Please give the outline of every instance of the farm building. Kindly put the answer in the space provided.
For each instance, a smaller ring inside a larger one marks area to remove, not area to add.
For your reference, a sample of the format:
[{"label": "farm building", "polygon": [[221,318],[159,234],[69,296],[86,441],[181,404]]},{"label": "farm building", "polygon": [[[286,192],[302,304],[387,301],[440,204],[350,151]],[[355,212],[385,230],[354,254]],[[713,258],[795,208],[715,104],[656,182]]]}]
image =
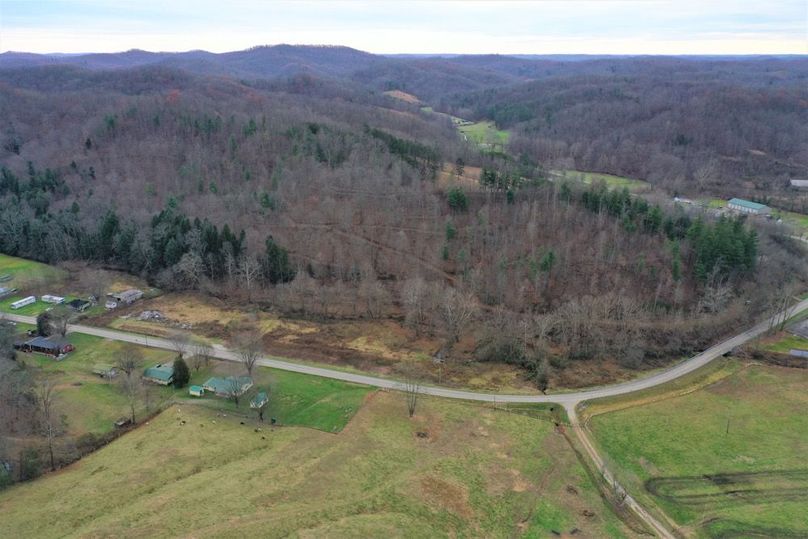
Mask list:
[{"label": "farm building", "polygon": [[51,304],[60,304],[64,303],[65,299],[64,297],[46,294],[40,297],[41,301]]},{"label": "farm building", "polygon": [[34,353],[40,353],[53,356],[58,358],[74,350],[74,346],[65,339],[56,337],[47,337],[37,336],[26,341],[15,343],[15,348],[23,352]]},{"label": "farm building", "polygon": [[228,397],[232,395],[242,395],[253,386],[253,380],[248,376],[235,377],[231,376],[225,378],[213,377],[209,379],[203,384],[203,388],[221,397]]},{"label": "farm building", "polygon": [[140,290],[136,289],[131,289],[118,293],[108,293],[109,298],[106,302],[106,308],[113,309],[121,305],[128,305],[133,303],[143,297],[144,293]]},{"label": "farm building", "polygon": [[10,307],[15,310],[32,304],[36,302],[36,296],[28,296],[28,297],[21,299],[11,303]]},{"label": "farm building", "polygon": [[268,401],[268,396],[267,392],[263,391],[259,391],[254,398],[250,401],[250,407],[254,409],[259,409],[266,405]]},{"label": "farm building", "polygon": [[148,381],[161,385],[168,385],[172,383],[174,378],[174,371],[173,364],[158,364],[146,369],[144,372],[143,378]]},{"label": "farm building", "polygon": [[803,358],[808,359],[808,350],[798,349],[791,349],[789,353],[791,356]]},{"label": "farm building", "polygon": [[96,364],[93,368],[92,373],[100,377],[109,379],[114,378],[117,374],[117,368],[111,365],[103,364]]},{"label": "farm building", "polygon": [[770,213],[771,209],[766,205],[738,198],[734,198],[728,201],[728,208],[735,211],[755,215],[765,215]]},{"label": "farm building", "polygon": [[808,179],[800,180],[793,179],[789,181],[792,188],[793,187],[799,189],[808,189]]},{"label": "farm building", "polygon": [[91,306],[91,303],[88,301],[80,299],[74,299],[67,303],[66,305],[73,310],[80,313],[84,311]]},{"label": "farm building", "polygon": [[201,397],[204,396],[204,387],[197,385],[193,385],[189,386],[189,395],[197,397]]}]

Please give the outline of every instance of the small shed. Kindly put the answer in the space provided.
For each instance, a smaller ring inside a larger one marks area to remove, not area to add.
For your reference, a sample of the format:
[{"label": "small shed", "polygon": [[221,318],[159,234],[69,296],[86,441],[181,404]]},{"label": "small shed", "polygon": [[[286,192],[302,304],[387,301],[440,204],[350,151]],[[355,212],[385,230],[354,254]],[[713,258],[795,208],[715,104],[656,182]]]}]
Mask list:
[{"label": "small shed", "polygon": [[259,391],[251,401],[249,406],[254,409],[258,409],[263,407],[267,404],[268,400],[268,395],[266,391]]},{"label": "small shed", "polygon": [[114,378],[117,374],[117,368],[114,366],[106,364],[95,364],[92,370],[93,374],[94,374],[100,377],[109,379]]},{"label": "small shed", "polygon": [[190,386],[189,387],[189,393],[191,396],[200,397],[204,396],[205,389],[201,386],[197,385],[192,385]]},{"label": "small shed", "polygon": [[41,301],[51,304],[61,304],[65,302],[65,297],[47,294],[41,296]]},{"label": "small shed", "polygon": [[226,378],[214,377],[210,378],[203,384],[203,388],[221,397],[229,397],[233,395],[242,395],[253,386],[253,380],[248,376],[235,377],[231,376]]},{"label": "small shed", "polygon": [[791,356],[803,358],[808,359],[808,350],[798,349],[791,349],[789,353]]},{"label": "small shed", "polygon": [[147,381],[161,385],[168,385],[174,382],[174,371],[173,364],[158,364],[144,370],[143,378]]}]

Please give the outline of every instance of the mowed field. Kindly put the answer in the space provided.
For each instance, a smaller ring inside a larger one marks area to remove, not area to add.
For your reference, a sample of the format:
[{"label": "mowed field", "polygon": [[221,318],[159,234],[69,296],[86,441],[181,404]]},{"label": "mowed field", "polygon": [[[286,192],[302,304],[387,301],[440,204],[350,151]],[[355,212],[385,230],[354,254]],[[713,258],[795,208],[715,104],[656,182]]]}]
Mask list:
[{"label": "mowed field", "polygon": [[508,142],[510,133],[508,131],[497,129],[496,125],[490,121],[483,121],[470,124],[458,126],[459,131],[465,135],[469,141],[483,147],[488,147],[497,146],[504,147]]},{"label": "mowed field", "polygon": [[[573,534],[582,537],[624,537],[623,525],[604,506],[563,437],[546,421],[456,402],[422,398],[415,417],[408,419],[403,394],[374,391],[342,433],[334,434],[300,427],[262,428],[202,407],[183,404],[172,407],[153,420],[62,471],[0,493],[3,534],[12,537],[102,536],[339,537],[511,537],[517,535],[532,537]],[[53,515],[59,515],[59,526],[53,526]]]},{"label": "mowed field", "polygon": [[627,188],[633,192],[637,192],[650,190],[651,186],[647,182],[636,179],[601,173],[572,170],[564,170],[560,171],[554,171],[554,175],[576,180],[581,181],[587,184],[598,183],[602,183],[611,189],[620,188],[618,189]]},{"label": "mowed field", "polygon": [[645,505],[656,504],[689,534],[706,537],[804,537],[808,536],[808,437],[808,370],[732,363],[729,375],[689,394],[593,416],[591,428],[611,470],[636,498]]}]

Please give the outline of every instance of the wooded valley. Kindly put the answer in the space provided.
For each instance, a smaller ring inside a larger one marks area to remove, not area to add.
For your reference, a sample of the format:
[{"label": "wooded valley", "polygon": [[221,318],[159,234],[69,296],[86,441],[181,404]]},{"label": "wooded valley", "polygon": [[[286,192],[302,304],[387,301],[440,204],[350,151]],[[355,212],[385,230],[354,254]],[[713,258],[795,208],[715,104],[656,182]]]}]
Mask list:
[{"label": "wooded valley", "polygon": [[[707,213],[630,195],[627,190],[551,179],[552,169],[591,170],[643,178],[674,193],[755,194],[801,200],[787,188],[789,178],[805,177],[808,160],[807,61],[787,58],[709,59],[602,58],[578,60],[497,57],[385,58],[347,49],[283,46],[222,55],[129,53],[72,57],[0,55],[0,112],[2,116],[0,252],[50,263],[79,260],[132,272],[167,290],[197,289],[234,302],[249,302],[295,317],[322,319],[388,318],[444,340],[447,360],[518,363],[541,389],[546,389],[549,369],[564,369],[571,362],[617,358],[628,369],[660,365],[693,350],[755,316],[779,308],[797,284],[808,281],[804,247],[782,226]],[[424,104],[462,118],[492,120],[513,133],[503,151],[477,147],[462,138],[447,116],[422,111]],[[452,353],[461,338],[474,338],[473,356]],[[382,93],[391,89],[409,92],[422,101],[411,104]]]}]

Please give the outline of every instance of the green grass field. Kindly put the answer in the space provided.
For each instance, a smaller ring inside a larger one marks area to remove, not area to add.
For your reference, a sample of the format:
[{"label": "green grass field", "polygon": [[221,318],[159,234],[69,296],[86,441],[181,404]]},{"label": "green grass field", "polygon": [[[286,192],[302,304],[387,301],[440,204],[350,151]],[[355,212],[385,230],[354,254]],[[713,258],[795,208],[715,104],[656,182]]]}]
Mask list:
[{"label": "green grass field", "polygon": [[557,174],[567,178],[579,180],[587,184],[602,182],[610,189],[627,187],[630,191],[637,191],[649,188],[649,184],[641,180],[601,173],[572,170],[565,170],[561,171],[553,171]]},{"label": "green grass field", "polygon": [[[124,344],[92,336],[79,334],[69,334],[68,339],[77,349],[58,362],[47,356],[39,354],[19,354],[20,360],[38,367],[51,376],[56,382],[58,412],[66,416],[68,432],[73,435],[80,435],[88,432],[98,434],[112,430],[114,421],[119,417],[128,415],[128,405],[115,380],[105,380],[93,374],[92,369],[97,364],[109,364],[114,365]],[[173,356],[171,352],[149,348],[138,347],[147,363],[171,360]]]},{"label": "green grass field", "polygon": [[[69,536],[385,537],[542,537],[568,533],[577,528],[580,537],[625,537],[624,527],[602,503],[566,442],[547,421],[435,399],[421,398],[416,416],[408,419],[403,395],[393,392],[375,392],[350,423],[339,435],[295,427],[255,430],[255,424],[240,425],[238,418],[226,417],[200,406],[178,405],[61,472],[0,492],[3,533],[12,536],[46,537]],[[59,515],[58,526],[54,526],[53,515]]]},{"label": "green grass field", "polygon": [[808,350],[808,339],[799,336],[788,334],[784,334],[781,338],[767,343],[761,347],[765,350],[782,353],[787,353],[792,349],[799,349]]},{"label": "green grass field", "polygon": [[34,282],[48,282],[57,281],[65,277],[66,273],[58,268],[30,260],[0,254],[0,275],[9,274],[12,278],[11,282],[1,284],[4,286],[14,286],[20,288]]},{"label": "green grass field", "polygon": [[459,125],[458,130],[465,135],[469,141],[482,147],[490,147],[497,146],[504,147],[508,142],[510,134],[508,131],[497,129],[496,125],[490,121],[482,121],[467,125]]},{"label": "green grass field", "polygon": [[591,419],[592,430],[611,470],[641,503],[658,505],[683,528],[696,536],[717,537],[802,537],[808,534],[808,471],[804,459],[808,446],[808,413],[808,371],[764,366],[742,366],[736,363],[730,370],[731,374],[692,393],[598,415]]}]

